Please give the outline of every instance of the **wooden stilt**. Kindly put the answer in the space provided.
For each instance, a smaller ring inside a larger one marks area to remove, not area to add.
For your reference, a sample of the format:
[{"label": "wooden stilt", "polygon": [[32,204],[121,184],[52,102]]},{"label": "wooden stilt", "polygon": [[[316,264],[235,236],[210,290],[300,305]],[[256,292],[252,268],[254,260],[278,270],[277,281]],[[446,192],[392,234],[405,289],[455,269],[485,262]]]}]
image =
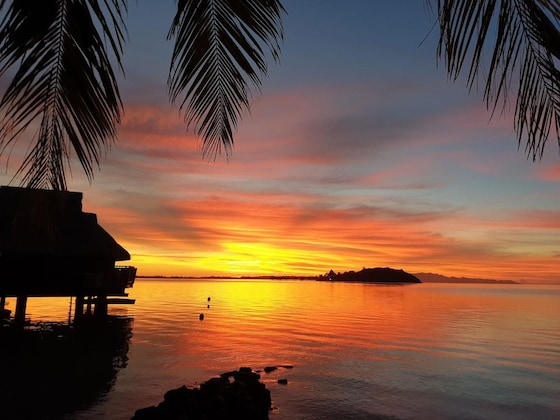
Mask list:
[{"label": "wooden stilt", "polygon": [[98,295],[96,299],[96,301],[94,311],[94,316],[103,317],[107,316],[108,312],[108,308],[107,297],[106,295]]},{"label": "wooden stilt", "polygon": [[27,300],[28,297],[25,295],[19,295],[21,296],[17,296],[16,306],[16,310],[14,320],[16,324],[20,324],[23,325],[25,321],[25,314],[26,310]]},{"label": "wooden stilt", "polygon": [[0,319],[9,318],[9,311],[5,311],[5,307],[6,297],[4,296],[0,296]]},{"label": "wooden stilt", "polygon": [[80,295],[76,297],[75,306],[74,320],[80,319],[83,315],[84,297],[85,296]]},{"label": "wooden stilt", "polygon": [[88,296],[87,300],[86,313],[88,316],[92,314],[92,295]]},{"label": "wooden stilt", "polygon": [[68,310],[68,325],[70,325],[72,321],[72,317],[73,301],[73,296],[70,296],[70,298]]}]

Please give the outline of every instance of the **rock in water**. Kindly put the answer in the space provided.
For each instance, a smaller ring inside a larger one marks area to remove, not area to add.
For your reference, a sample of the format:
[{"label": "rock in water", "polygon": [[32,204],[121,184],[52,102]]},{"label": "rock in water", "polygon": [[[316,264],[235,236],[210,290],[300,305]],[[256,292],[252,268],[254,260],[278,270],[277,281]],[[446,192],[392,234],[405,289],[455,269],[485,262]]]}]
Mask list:
[{"label": "rock in water", "polygon": [[[233,419],[258,420],[268,420],[271,407],[271,401],[270,392],[260,380],[260,376],[250,368],[244,367],[236,371],[228,372],[201,384],[199,388],[189,388],[185,386],[165,392],[163,401],[159,405],[143,408],[136,411],[133,420],[162,420],[171,419],[204,420]],[[229,377],[233,377],[233,381],[230,381]]]}]

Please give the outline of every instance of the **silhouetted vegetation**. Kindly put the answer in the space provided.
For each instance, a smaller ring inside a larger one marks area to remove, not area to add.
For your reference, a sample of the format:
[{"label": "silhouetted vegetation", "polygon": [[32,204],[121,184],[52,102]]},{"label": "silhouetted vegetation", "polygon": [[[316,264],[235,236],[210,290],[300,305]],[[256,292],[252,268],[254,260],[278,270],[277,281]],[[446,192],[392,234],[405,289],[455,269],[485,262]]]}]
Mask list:
[{"label": "silhouetted vegetation", "polygon": [[342,273],[336,273],[332,270],[328,273],[319,277],[319,280],[324,281],[360,282],[369,283],[421,283],[421,281],[415,276],[402,270],[403,269],[398,270],[386,267],[384,268],[379,267],[375,268],[364,268],[357,272],[353,271],[349,271]]},{"label": "silhouetted vegetation", "polygon": [[[10,75],[12,79],[0,100],[0,153],[10,152],[12,144],[20,139],[30,142],[27,155],[16,174],[23,176],[22,183],[30,187],[65,189],[70,156],[74,153],[89,179],[116,137],[121,117],[122,105],[116,74],[124,71],[121,60],[126,34],[125,16],[128,8],[128,0],[103,1],[104,8],[92,0],[78,2],[45,0],[36,2],[0,0],[0,76]],[[560,8],[557,1],[537,0],[504,0],[497,2],[474,0],[425,0],[428,6],[435,9],[440,35],[437,53],[446,66],[449,77],[454,80],[467,68],[467,84],[470,90],[483,78],[484,98],[492,114],[501,106],[501,111],[509,112],[509,96],[515,88],[514,128],[520,145],[524,142],[527,156],[537,159],[542,156],[546,142],[554,131],[560,144],[560,72],[558,68],[560,57]],[[283,32],[282,18],[285,11],[280,0],[245,0],[241,1],[214,1],[208,4],[195,1],[179,1],[168,35],[175,43],[170,62],[168,85],[169,99],[183,110],[186,126],[193,126],[203,141],[203,153],[213,158],[224,150],[227,155],[233,143],[233,133],[241,116],[249,109],[252,90],[258,90],[267,71],[267,54],[278,60]]]}]

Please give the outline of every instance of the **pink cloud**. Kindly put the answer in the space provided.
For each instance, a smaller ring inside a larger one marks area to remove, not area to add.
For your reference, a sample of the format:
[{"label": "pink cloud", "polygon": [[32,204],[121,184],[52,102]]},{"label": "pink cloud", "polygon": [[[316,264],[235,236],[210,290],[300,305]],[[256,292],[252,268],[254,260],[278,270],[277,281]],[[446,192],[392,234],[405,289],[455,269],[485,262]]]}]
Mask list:
[{"label": "pink cloud", "polygon": [[560,182],[560,164],[555,164],[553,165],[548,165],[543,168],[539,168],[536,174],[536,178],[548,182]]}]

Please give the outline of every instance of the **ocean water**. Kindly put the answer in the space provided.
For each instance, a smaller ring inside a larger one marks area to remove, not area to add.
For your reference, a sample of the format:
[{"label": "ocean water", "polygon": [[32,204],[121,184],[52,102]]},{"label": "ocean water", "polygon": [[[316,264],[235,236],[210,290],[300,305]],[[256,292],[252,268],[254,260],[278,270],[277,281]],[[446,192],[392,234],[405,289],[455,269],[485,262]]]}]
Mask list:
[{"label": "ocean water", "polygon": [[[274,408],[269,418],[279,420],[352,419],[560,419],[560,286],[447,284],[381,285],[288,280],[241,281],[237,280],[171,280],[139,279],[129,293],[137,304],[111,307],[110,313],[128,321],[120,326],[128,337],[110,354],[90,343],[91,351],[78,360],[68,361],[68,371],[85,373],[80,378],[59,367],[29,379],[29,390],[56,378],[54,387],[69,387],[50,400],[61,419],[130,419],[136,409],[160,403],[166,390],[184,385],[193,386],[221,373],[245,366],[260,370],[266,366],[293,365],[292,369],[281,368],[271,373],[261,373],[263,381],[271,391]],[[69,299],[36,298],[29,300],[27,314],[34,321],[68,321]],[[103,353],[104,367],[89,362],[100,358]],[[288,379],[288,385],[277,384],[277,379]],[[53,407],[45,407],[45,419],[50,411]]]}]

